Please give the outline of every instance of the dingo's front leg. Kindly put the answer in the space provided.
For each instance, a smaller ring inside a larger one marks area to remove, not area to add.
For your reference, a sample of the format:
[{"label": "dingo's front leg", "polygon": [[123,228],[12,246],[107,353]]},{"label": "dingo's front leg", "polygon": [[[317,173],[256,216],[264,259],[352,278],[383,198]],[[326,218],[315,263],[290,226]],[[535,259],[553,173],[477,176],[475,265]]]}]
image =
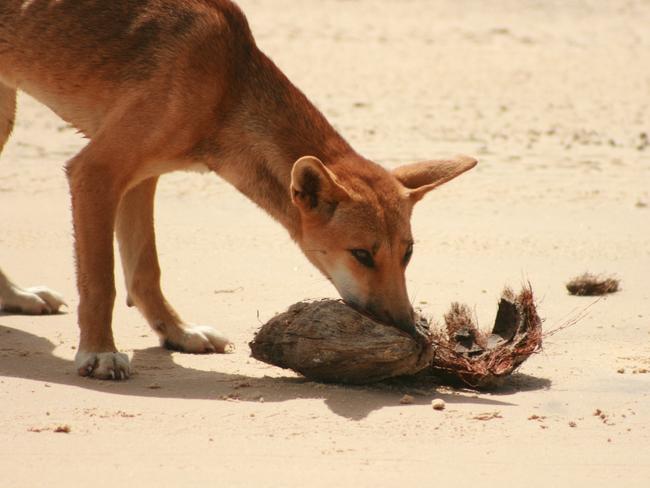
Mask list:
[{"label": "dingo's front leg", "polygon": [[94,140],[80,153],[68,163],[67,172],[71,194],[77,271],[77,283],[79,294],[78,320],[80,329],[80,342],[75,362],[79,375],[110,379],[124,379],[130,375],[129,358],[124,354],[117,352],[113,337],[111,324],[115,292],[113,269],[114,263],[113,248],[114,221],[118,203],[126,181],[124,175],[119,175],[119,166],[109,161],[110,151],[100,151]]},{"label": "dingo's front leg", "polygon": [[231,342],[212,328],[205,326],[194,326],[185,324],[165,299],[160,287],[160,271],[156,249],[153,218],[154,208],[154,200],[157,178],[150,178],[127,192],[122,199],[118,209],[116,228],[125,279],[129,297],[128,304],[137,306],[149,323],[159,336],[162,344],[171,349],[192,353],[200,353],[229,352],[232,348]]}]

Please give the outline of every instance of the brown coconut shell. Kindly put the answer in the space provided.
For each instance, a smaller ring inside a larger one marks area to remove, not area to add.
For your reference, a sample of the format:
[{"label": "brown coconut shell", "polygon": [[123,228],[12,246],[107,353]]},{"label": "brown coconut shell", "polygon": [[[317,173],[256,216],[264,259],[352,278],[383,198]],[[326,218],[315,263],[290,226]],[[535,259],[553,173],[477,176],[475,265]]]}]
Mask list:
[{"label": "brown coconut shell", "polygon": [[434,351],[430,371],[447,382],[483,389],[497,386],[502,378],[509,375],[542,346],[542,322],[537,312],[531,287],[526,287],[517,295],[506,287],[499,302],[496,319],[491,333],[486,333],[478,328],[468,307],[456,303],[452,305],[450,312],[445,315],[445,328],[433,331]]},{"label": "brown coconut shell", "polygon": [[496,386],[501,378],[510,374],[542,346],[542,322],[537,313],[531,288],[527,286],[517,296],[508,288],[502,293],[493,330],[487,333],[478,329],[468,306],[455,303],[445,317],[445,328],[429,331],[429,322],[420,316],[416,322],[420,334],[433,342],[418,341],[398,328],[376,322],[339,301],[329,300],[297,303],[262,326],[250,344],[253,357],[267,363],[296,371],[311,379],[328,382],[359,384],[374,382],[398,376],[421,374],[445,382],[481,389]]},{"label": "brown coconut shell", "polygon": [[[259,330],[250,345],[253,357],[267,363],[294,370],[309,378],[321,381],[354,384],[370,383],[397,376],[414,374],[429,366],[433,353],[430,343],[415,341],[410,335],[395,327],[382,324],[375,321],[337,300],[321,300],[312,302],[300,302],[293,305],[285,312],[274,317]],[[428,336],[428,325],[424,319],[420,319],[417,326],[424,336]]]}]

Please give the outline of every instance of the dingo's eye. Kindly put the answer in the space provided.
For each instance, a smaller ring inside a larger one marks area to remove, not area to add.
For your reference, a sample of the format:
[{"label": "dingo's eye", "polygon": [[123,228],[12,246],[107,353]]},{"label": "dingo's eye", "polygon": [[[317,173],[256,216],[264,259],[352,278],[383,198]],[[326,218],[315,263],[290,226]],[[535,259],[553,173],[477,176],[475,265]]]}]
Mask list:
[{"label": "dingo's eye", "polygon": [[410,243],[408,246],[404,256],[403,261],[404,265],[407,265],[409,262],[412,256],[413,252],[413,243]]},{"label": "dingo's eye", "polygon": [[351,249],[350,252],[363,266],[370,268],[374,268],[375,265],[373,257],[369,251],[361,249]]}]

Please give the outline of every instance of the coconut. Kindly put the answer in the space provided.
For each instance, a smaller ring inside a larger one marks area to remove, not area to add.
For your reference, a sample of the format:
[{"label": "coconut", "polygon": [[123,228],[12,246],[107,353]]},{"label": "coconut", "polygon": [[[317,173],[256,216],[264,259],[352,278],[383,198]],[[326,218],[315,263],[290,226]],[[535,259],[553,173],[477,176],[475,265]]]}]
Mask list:
[{"label": "coconut", "polygon": [[498,386],[501,378],[509,375],[534,353],[541,349],[542,341],[542,322],[537,313],[531,288],[526,286],[517,296],[508,287],[504,290],[498,305],[497,315],[491,333],[480,330],[477,326],[468,307],[457,303],[452,304],[451,309],[445,316],[445,328],[433,331],[434,353],[430,369],[435,375],[451,383],[458,383],[475,388],[482,389]]},{"label": "coconut", "polygon": [[458,383],[476,388],[492,387],[499,378],[510,374],[532,354],[541,348],[542,338],[541,322],[535,307],[532,291],[528,286],[517,295],[507,288],[502,294],[494,326],[490,334],[478,329],[467,306],[455,302],[445,317],[445,328],[431,331],[429,322],[419,314],[416,318],[416,339],[397,327],[380,323],[337,300],[323,300],[297,303],[262,326],[250,344],[253,357],[267,363],[296,371],[311,379],[328,382],[359,384],[374,382],[398,376],[413,375],[420,372],[448,383]]},{"label": "coconut", "polygon": [[410,335],[396,327],[379,323],[337,300],[319,300],[308,302],[299,302],[293,305],[285,312],[274,317],[259,330],[250,345],[253,357],[267,363],[297,371],[307,377],[321,381],[357,384],[374,382],[396,376],[414,374],[429,366],[432,354],[427,321],[422,318],[417,319],[416,326],[424,340],[417,341]]}]

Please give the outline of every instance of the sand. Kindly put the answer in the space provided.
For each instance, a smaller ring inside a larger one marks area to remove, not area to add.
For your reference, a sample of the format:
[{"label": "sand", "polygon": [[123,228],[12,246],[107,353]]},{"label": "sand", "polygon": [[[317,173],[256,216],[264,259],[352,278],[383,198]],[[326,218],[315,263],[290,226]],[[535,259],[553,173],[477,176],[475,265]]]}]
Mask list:
[{"label": "sand", "polygon": [[[419,205],[412,219],[417,245],[407,276],[412,300],[439,319],[452,301],[469,302],[482,324],[490,325],[503,284],[532,283],[548,331],[593,302],[593,298],[570,297],[563,284],[584,271],[617,275],[622,290],[595,303],[578,324],[546,340],[544,351],[528,360],[505,388],[490,395],[442,388],[322,386],[250,359],[247,344],[259,324],[299,299],[335,295],[335,290],[308,263],[281,228],[225,183],[212,175],[178,174],[163,177],[157,199],[157,232],[166,294],[188,321],[216,326],[237,343],[237,353],[223,356],[193,356],[163,350],[137,311],[127,308],[119,269],[114,331],[120,348],[131,355],[137,374],[128,382],[116,383],[79,378],[72,363],[77,343],[76,311],[69,204],[62,163],[83,145],[83,140],[48,110],[27,96],[20,97],[16,131],[0,161],[0,266],[23,285],[46,284],[64,294],[71,306],[67,314],[39,317],[0,315],[0,470],[4,487],[58,486],[470,486],[646,486],[650,476],[650,380],[650,347],[650,148],[643,134],[650,134],[650,4],[646,1],[342,1],[242,0],[260,45],[362,153],[387,166],[460,152],[479,157],[478,168],[431,194]],[[430,407],[436,397],[447,402],[443,412]],[[399,404],[405,393],[414,397],[412,404]]]}]

